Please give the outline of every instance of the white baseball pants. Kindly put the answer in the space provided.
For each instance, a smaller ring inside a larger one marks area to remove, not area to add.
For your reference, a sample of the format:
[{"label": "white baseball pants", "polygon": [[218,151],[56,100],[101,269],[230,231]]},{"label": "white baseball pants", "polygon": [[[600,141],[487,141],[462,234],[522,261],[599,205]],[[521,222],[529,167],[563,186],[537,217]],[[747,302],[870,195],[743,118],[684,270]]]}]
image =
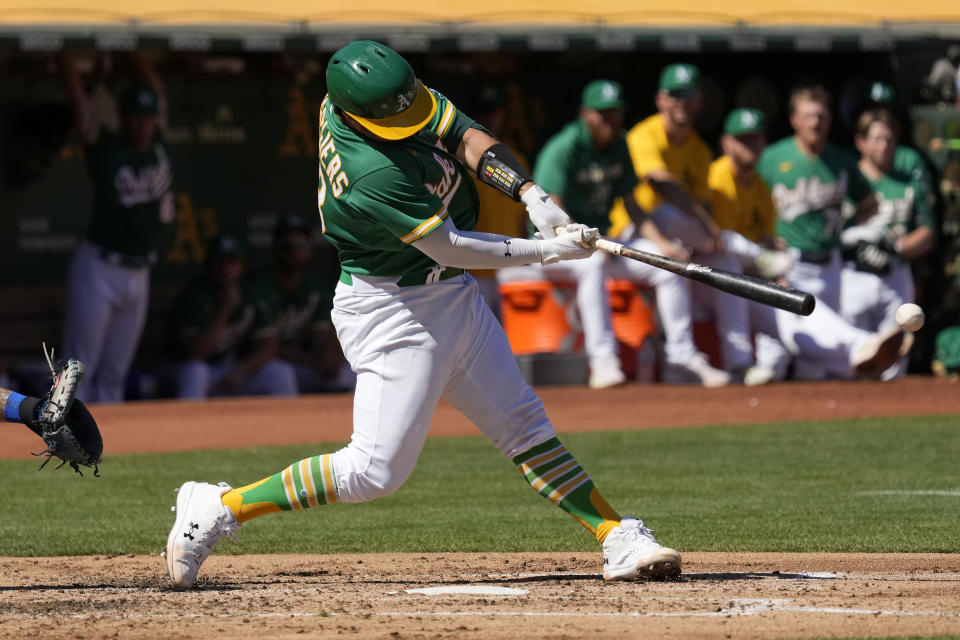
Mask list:
[{"label": "white baseball pants", "polygon": [[[237,388],[224,395],[260,395],[293,396],[298,395],[298,384],[295,370],[291,364],[283,360],[275,359],[267,362],[239,384]],[[178,373],[178,395],[179,399],[199,400],[207,398],[219,382],[236,364],[236,359],[230,358],[222,362],[211,364],[204,361],[192,360],[181,363]]]},{"label": "white baseball pants", "polygon": [[67,282],[67,305],[64,324],[63,355],[83,362],[86,369],[84,382],[78,389],[77,397],[86,402],[118,403],[123,401],[125,379],[136,352],[146,319],[149,299],[149,268],[131,268],[109,263],[99,257],[96,247],[85,241],[78,248],[70,264]]},{"label": "white baseball pants", "polygon": [[[915,287],[910,265],[902,262],[887,274],[882,276],[857,270],[848,266],[843,267],[841,274],[842,289],[840,303],[840,315],[851,324],[867,331],[882,331],[897,325],[895,318],[896,309],[901,305],[915,300]],[[885,381],[906,375],[909,357],[905,357],[882,376]]]},{"label": "white baseball pants", "polygon": [[838,313],[840,309],[841,285],[841,269],[842,265],[839,248],[833,250],[829,261],[822,264],[818,264],[800,261],[801,254],[799,250],[792,248],[788,248],[788,254],[793,258],[794,262],[786,278],[791,287],[810,293],[816,297],[819,304],[825,304]]},{"label": "white baseball pants", "polygon": [[419,286],[397,287],[394,279],[353,276],[353,284],[338,283],[331,316],[346,357],[357,376],[354,404],[354,424],[350,444],[332,455],[340,502],[365,502],[395,492],[412,472],[423,446],[436,405],[441,397],[463,412],[509,459],[555,436],[542,403],[520,373],[504,331],[482,299],[473,276],[466,274]]}]

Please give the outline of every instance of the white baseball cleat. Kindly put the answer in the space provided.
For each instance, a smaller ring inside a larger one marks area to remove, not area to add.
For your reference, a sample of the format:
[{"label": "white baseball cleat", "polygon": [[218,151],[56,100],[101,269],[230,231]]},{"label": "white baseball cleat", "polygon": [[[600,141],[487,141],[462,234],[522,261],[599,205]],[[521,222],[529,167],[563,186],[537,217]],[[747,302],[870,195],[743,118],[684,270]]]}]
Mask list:
[{"label": "white baseball cleat", "polygon": [[777,376],[776,372],[772,368],[761,365],[755,365],[748,368],[744,373],[743,382],[745,386],[758,386],[768,384],[777,380]]},{"label": "white baseball cleat", "polygon": [[872,334],[851,354],[851,365],[857,373],[869,378],[877,379],[886,370],[895,364],[897,360],[907,354],[913,341],[911,336],[898,327],[893,327],[882,332]]},{"label": "white baseball cleat", "polygon": [[663,382],[668,383],[681,384],[698,383],[707,388],[713,388],[725,386],[731,382],[730,374],[723,370],[712,367],[706,357],[698,352],[691,360],[684,365],[668,362],[664,368],[663,377]]},{"label": "white baseball cleat", "polygon": [[681,556],[676,550],[665,547],[657,543],[650,530],[644,526],[642,520],[624,517],[619,526],[610,531],[603,543],[604,565],[603,577],[607,581],[615,581],[632,580],[640,578],[663,578],[679,576],[682,566]]},{"label": "white baseball cleat", "polygon": [[621,385],[626,383],[627,379],[620,366],[620,360],[616,357],[596,357],[590,359],[590,373],[588,385],[592,389],[602,389]]},{"label": "white baseball cleat", "polygon": [[231,537],[241,526],[234,517],[230,509],[222,504],[221,496],[232,488],[225,483],[214,485],[206,483],[186,482],[179,488],[175,509],[177,514],[174,526],[169,533],[165,555],[169,577],[177,588],[189,588],[196,582],[199,569],[217,543],[224,537]]}]

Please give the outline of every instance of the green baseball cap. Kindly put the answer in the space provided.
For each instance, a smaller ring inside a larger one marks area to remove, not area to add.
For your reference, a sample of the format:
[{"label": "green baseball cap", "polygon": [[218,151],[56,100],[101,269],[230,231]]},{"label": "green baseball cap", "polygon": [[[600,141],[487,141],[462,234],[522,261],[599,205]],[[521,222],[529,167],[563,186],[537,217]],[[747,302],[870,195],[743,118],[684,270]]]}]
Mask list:
[{"label": "green baseball cap", "polygon": [[586,107],[597,110],[618,109],[623,109],[626,104],[623,98],[623,86],[614,81],[601,79],[590,82],[583,90],[581,104]]},{"label": "green baseball cap", "polygon": [[659,89],[664,91],[685,90],[695,90],[699,89],[699,70],[695,65],[684,63],[670,64],[662,70],[659,81]]},{"label": "green baseball cap", "polygon": [[725,121],[723,130],[726,135],[736,136],[757,133],[765,133],[766,129],[765,124],[765,118],[764,113],[756,109],[748,108],[738,108],[729,113]]},{"label": "green baseball cap", "polygon": [[884,105],[893,105],[896,100],[895,91],[891,85],[881,81],[871,82],[867,89],[866,96],[867,102]]}]

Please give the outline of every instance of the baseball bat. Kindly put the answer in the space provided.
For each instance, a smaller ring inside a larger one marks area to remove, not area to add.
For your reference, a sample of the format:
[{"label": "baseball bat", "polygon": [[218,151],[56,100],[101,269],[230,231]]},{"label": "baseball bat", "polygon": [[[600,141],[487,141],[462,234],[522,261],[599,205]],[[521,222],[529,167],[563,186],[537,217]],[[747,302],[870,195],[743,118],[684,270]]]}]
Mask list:
[{"label": "baseball bat", "polygon": [[793,288],[781,286],[763,279],[692,263],[681,262],[655,254],[638,250],[599,237],[596,241],[597,248],[613,254],[639,261],[703,283],[731,294],[804,316],[810,315],[814,309],[816,299],[810,294]]}]

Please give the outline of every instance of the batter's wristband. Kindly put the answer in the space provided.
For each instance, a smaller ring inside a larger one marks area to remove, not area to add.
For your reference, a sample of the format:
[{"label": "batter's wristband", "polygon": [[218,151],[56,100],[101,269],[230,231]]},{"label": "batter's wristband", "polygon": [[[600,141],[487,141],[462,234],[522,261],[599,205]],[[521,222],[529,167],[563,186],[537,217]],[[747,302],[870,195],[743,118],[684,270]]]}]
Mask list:
[{"label": "batter's wristband", "polygon": [[523,166],[505,144],[497,143],[484,152],[478,163],[477,170],[478,178],[483,182],[494,187],[509,196],[515,201],[520,201],[519,192],[521,187],[527,182],[531,182],[532,178]]}]

